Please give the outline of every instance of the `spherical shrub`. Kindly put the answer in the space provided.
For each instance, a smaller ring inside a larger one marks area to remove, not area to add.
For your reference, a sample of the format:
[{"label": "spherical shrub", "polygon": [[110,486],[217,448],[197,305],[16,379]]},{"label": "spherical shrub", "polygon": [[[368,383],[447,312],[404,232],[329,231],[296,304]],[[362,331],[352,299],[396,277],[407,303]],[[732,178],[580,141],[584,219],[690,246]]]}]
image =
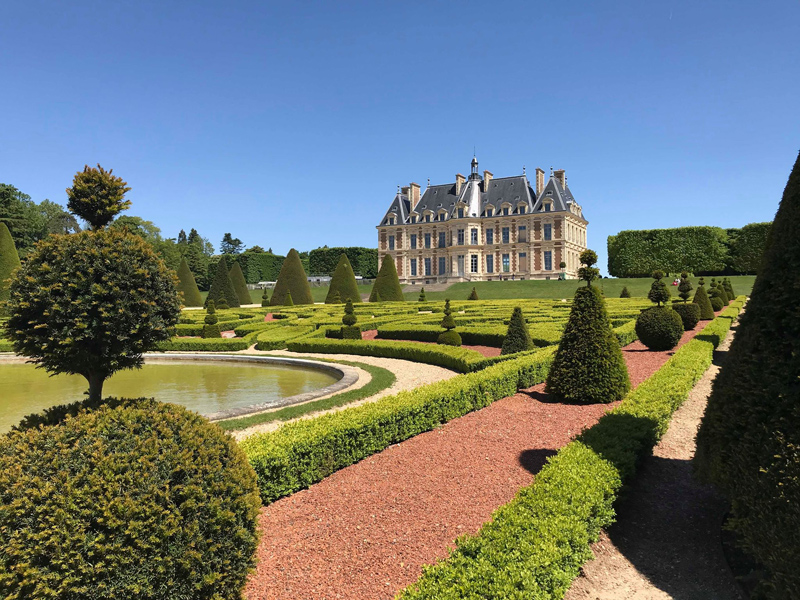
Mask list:
[{"label": "spherical shrub", "polygon": [[132,598],[154,600],[238,599],[254,560],[257,520],[260,503],[255,474],[238,445],[216,426],[189,410],[150,399],[86,401],[60,406],[27,418],[0,441],[0,597],[95,599],[100,598]]},{"label": "spherical shrub", "polygon": [[442,345],[461,346],[462,344],[462,340],[460,334],[453,330],[448,330],[443,332],[438,336],[437,343]]},{"label": "spherical shrub", "polygon": [[673,310],[678,313],[682,321],[684,330],[687,331],[694,329],[700,319],[700,306],[696,304],[679,302],[672,305]]},{"label": "spherical shrub", "polygon": [[668,350],[674,348],[680,340],[684,331],[682,320],[679,314],[670,307],[654,307],[645,310],[638,316],[635,326],[636,333],[640,341],[651,350]]},{"label": "spherical shrub", "polygon": [[724,307],[724,303],[721,297],[715,296],[710,299],[711,306],[714,312],[720,311]]}]

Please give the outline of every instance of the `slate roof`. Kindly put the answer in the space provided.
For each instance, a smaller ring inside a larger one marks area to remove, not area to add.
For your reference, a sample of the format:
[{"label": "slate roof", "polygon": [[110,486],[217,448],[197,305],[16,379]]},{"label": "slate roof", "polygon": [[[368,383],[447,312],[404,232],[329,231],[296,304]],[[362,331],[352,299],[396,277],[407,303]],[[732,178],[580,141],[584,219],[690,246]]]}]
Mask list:
[{"label": "slate roof", "polygon": [[550,178],[533,208],[533,212],[540,212],[543,208],[542,204],[546,201],[552,201],[553,205],[552,210],[554,212],[569,210],[567,206],[575,201],[568,187],[562,187],[558,179],[551,177]]}]

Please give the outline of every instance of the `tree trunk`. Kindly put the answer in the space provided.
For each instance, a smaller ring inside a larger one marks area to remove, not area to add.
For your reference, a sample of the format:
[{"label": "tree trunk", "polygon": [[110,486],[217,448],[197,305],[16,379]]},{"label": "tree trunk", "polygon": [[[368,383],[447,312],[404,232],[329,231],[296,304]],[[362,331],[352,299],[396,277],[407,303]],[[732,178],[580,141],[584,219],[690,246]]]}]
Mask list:
[{"label": "tree trunk", "polygon": [[100,401],[102,396],[102,391],[105,377],[97,373],[92,373],[86,377],[89,383],[89,401]]}]

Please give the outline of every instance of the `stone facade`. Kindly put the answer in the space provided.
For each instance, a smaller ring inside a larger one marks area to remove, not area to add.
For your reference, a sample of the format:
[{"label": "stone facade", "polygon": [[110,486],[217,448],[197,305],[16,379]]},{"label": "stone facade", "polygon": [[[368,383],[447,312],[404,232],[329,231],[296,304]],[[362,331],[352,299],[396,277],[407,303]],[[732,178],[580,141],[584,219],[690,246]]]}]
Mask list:
[{"label": "stone facade", "polygon": [[[421,284],[441,282],[542,279],[576,278],[580,266],[579,255],[586,247],[587,221],[568,188],[565,170],[557,170],[545,184],[544,171],[536,169],[536,190],[529,184],[526,174],[498,179],[485,170],[483,177],[477,172],[478,162],[473,158],[469,180],[458,174],[455,183],[428,187],[420,198],[420,187],[413,183],[399,190],[378,227],[379,261],[388,253],[394,258],[401,283]],[[558,267],[562,260],[567,264],[563,270]]]}]

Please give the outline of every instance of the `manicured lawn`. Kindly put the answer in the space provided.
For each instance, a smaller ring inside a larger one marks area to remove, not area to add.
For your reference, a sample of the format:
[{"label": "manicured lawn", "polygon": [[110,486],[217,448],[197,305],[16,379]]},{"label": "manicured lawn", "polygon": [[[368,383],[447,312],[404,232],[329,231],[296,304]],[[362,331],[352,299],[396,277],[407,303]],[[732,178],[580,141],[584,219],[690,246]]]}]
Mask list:
[{"label": "manicured lawn", "polygon": [[[426,299],[431,300],[441,300],[448,298],[455,300],[466,300],[474,286],[480,299],[552,298],[557,299],[572,297],[577,287],[585,283],[578,280],[559,281],[555,280],[526,280],[522,281],[464,282],[455,284],[443,292],[426,292]],[[599,280],[594,284],[601,287],[606,297],[613,298],[619,297],[622,288],[627,287],[632,297],[646,297],[653,280],[649,278],[610,278]],[[756,276],[729,276],[736,295],[750,294]],[[415,289],[404,288],[406,300],[417,301],[420,286]],[[668,285],[672,295],[677,298],[677,286]],[[699,278],[695,277],[690,279],[696,290]],[[705,277],[707,291],[712,277]],[[723,279],[718,277],[718,282]]]},{"label": "manicured lawn", "polygon": [[[320,287],[311,287],[312,296],[315,302],[324,302],[329,290],[329,286],[322,286]],[[256,290],[250,290],[251,297],[254,304],[261,304],[262,289],[258,289]],[[362,285],[358,287],[360,294],[369,294],[371,290],[371,285]],[[204,301],[207,296],[208,291],[201,291],[200,294]],[[269,290],[270,296],[273,290]]]}]

